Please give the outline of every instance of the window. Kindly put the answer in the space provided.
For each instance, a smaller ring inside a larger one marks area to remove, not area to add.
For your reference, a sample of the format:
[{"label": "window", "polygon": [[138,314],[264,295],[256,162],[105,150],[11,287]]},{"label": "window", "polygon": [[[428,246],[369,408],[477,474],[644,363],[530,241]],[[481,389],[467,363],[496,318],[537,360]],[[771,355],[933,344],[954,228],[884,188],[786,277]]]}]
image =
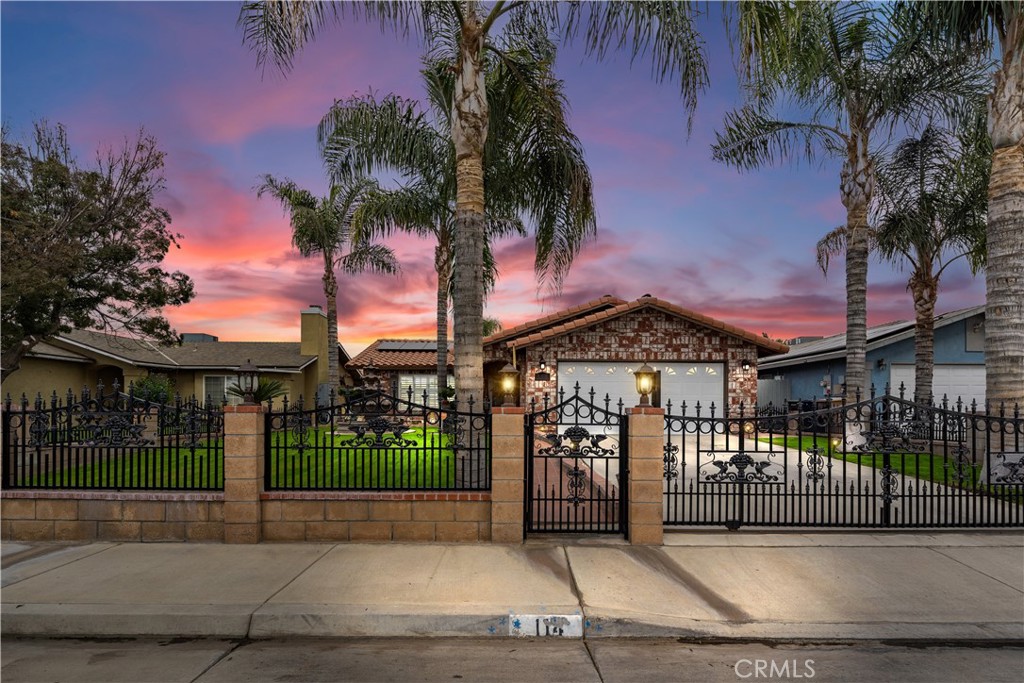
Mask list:
[{"label": "window", "polygon": [[226,376],[206,375],[203,381],[203,396],[201,397],[203,401],[212,405],[220,405],[226,401],[231,405],[237,405],[241,403],[241,397],[234,396],[227,394],[227,389],[237,385],[237,376],[231,375]]},{"label": "window", "polygon": [[[427,395],[427,405],[437,406],[438,402],[437,389],[437,376],[433,373],[410,373],[399,375],[398,390],[398,398],[408,399],[410,387],[412,391],[412,403],[423,403],[423,395],[425,390]],[[453,377],[449,374],[448,379],[449,385],[453,384]]]}]

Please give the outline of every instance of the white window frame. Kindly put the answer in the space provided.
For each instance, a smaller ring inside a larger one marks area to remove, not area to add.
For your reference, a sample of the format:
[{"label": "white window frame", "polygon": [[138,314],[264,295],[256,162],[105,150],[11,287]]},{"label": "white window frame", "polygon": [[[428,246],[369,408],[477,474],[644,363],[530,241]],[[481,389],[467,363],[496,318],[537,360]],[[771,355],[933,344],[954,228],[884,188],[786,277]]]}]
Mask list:
[{"label": "white window frame", "polygon": [[[423,401],[423,391],[427,390],[427,405],[438,406],[437,373],[417,372],[401,372],[398,376],[397,391],[398,398],[408,399],[408,386],[412,386],[412,402],[418,404]],[[448,374],[448,384],[453,385],[453,376]]]},{"label": "white window frame", "polygon": [[[213,405],[220,405],[222,400],[226,398],[228,405],[240,405],[243,398],[227,394],[227,389],[233,385],[237,385],[238,380],[237,375],[219,375],[209,374],[203,376],[202,385],[203,390],[202,399],[203,404],[209,398]],[[215,392],[210,389],[208,385],[208,380],[221,380],[221,386]]]}]

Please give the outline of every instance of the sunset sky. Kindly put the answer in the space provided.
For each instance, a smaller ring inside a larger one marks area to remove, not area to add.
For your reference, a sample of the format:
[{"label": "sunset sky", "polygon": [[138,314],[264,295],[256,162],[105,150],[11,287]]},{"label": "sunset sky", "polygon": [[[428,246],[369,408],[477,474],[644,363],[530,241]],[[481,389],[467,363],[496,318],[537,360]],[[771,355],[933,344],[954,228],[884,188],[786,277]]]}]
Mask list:
[{"label": "sunset sky", "polygon": [[[290,246],[290,226],[279,205],[252,191],[261,173],[288,177],[316,192],[325,194],[327,183],[315,141],[315,128],[334,100],[372,91],[420,98],[420,46],[362,23],[328,27],[302,52],[287,77],[270,68],[262,75],[236,24],[239,3],[4,3],[0,7],[2,30],[1,118],[15,136],[26,137],[37,118],[65,124],[80,159],[89,159],[100,145],[118,145],[143,125],[167,154],[167,188],[161,199],[183,239],[165,263],[194,277],[197,295],[190,305],[165,312],[179,332],[206,332],[227,340],[298,340],[299,309],[323,301],[320,260],[302,258]],[[654,82],[646,61],[631,66],[623,55],[598,64],[571,47],[560,50],[558,73],[565,80],[573,128],[582,141],[595,182],[599,233],[581,252],[559,296],[537,289],[531,239],[506,241],[496,246],[501,279],[484,312],[508,326],[609,293],[629,300],[648,293],[753,331],[781,337],[842,332],[845,321],[842,261],[824,278],[813,259],[816,240],[845,219],[838,191],[839,162],[770,168],[742,174],[711,160],[709,147],[725,113],[742,101],[718,7],[701,24],[707,47],[711,85],[700,101],[690,136],[675,84]],[[343,276],[339,295],[339,337],[352,354],[379,337],[432,337],[435,317],[433,244],[410,238],[391,239],[401,262],[402,276]],[[905,274],[873,261],[869,273],[869,324],[913,317]],[[944,274],[938,312],[983,303],[985,281],[960,265]]]}]

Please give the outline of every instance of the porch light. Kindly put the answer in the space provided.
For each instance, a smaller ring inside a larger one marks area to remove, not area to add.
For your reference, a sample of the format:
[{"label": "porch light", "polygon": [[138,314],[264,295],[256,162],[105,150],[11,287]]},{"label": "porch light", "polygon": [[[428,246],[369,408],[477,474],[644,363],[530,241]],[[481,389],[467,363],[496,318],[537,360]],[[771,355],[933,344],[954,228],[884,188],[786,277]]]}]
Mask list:
[{"label": "porch light", "polygon": [[246,363],[240,366],[237,371],[238,379],[238,385],[243,394],[243,405],[255,405],[255,394],[258,384],[258,367],[253,364],[249,358]]},{"label": "porch light", "polygon": [[654,384],[656,375],[656,371],[645,363],[641,367],[634,372],[636,383],[636,389],[640,396],[640,406],[650,406],[649,398],[654,388]]},{"label": "porch light", "polygon": [[550,381],[551,377],[550,373],[547,370],[546,362],[541,358],[539,365],[540,369],[535,375],[534,379],[539,382],[543,382]]},{"label": "porch light", "polygon": [[741,369],[745,372],[749,371],[752,368],[751,363],[748,359],[744,359],[741,363]]},{"label": "porch light", "polygon": [[508,362],[498,373],[501,389],[504,396],[504,406],[513,406],[513,397],[519,376],[518,370],[510,364]]}]

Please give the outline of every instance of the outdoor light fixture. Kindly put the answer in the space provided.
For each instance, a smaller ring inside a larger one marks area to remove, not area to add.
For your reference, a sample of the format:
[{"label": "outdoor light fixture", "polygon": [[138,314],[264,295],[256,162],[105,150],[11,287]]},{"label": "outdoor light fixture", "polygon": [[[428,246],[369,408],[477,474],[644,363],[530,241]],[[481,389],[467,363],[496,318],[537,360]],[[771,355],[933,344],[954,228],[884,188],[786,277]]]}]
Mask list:
[{"label": "outdoor light fixture", "polygon": [[876,363],[876,367],[880,370],[884,369],[886,366],[886,362],[884,358],[879,358]]},{"label": "outdoor light fixture", "polygon": [[513,406],[513,396],[519,375],[518,370],[508,362],[498,373],[501,388],[504,395],[504,406]]},{"label": "outdoor light fixture", "polygon": [[634,372],[637,392],[640,394],[640,406],[650,406],[649,398],[654,388],[654,384],[656,375],[656,371],[645,363],[641,367]]},{"label": "outdoor light fixture", "polygon": [[238,379],[238,385],[243,395],[243,405],[255,405],[255,394],[258,384],[258,367],[253,364],[249,358],[246,363],[240,366],[237,371]]},{"label": "outdoor light fixture", "polygon": [[542,358],[539,363],[540,370],[536,373],[534,379],[539,382],[543,382],[550,381],[551,376],[547,369],[546,363]]},{"label": "outdoor light fixture", "polygon": [[751,364],[749,360],[745,359],[741,361],[741,369],[745,372],[750,370],[751,368]]}]

